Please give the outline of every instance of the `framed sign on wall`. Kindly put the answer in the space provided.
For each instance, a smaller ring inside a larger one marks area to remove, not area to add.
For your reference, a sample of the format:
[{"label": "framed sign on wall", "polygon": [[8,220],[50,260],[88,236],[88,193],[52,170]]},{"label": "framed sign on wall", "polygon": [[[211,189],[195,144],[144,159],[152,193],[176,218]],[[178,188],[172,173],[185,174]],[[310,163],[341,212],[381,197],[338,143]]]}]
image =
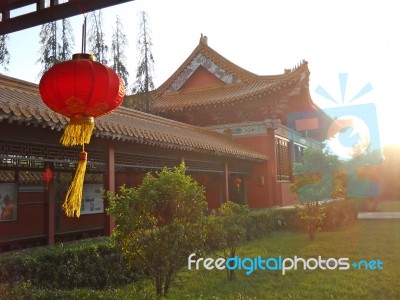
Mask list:
[{"label": "framed sign on wall", "polygon": [[101,184],[85,184],[83,188],[83,191],[81,207],[81,214],[88,214],[103,213],[104,211],[103,198],[102,193],[103,185]]},{"label": "framed sign on wall", "polygon": [[17,183],[0,183],[0,222],[7,221],[12,221],[17,219],[17,192],[18,188]]}]

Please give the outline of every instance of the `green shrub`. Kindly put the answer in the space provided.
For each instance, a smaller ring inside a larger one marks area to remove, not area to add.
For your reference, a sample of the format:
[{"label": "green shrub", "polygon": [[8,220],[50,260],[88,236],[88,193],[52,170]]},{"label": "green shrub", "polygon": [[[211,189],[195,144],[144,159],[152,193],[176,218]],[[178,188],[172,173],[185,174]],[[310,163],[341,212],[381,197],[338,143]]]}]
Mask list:
[{"label": "green shrub", "polygon": [[181,267],[187,263],[187,259],[190,254],[199,250],[203,247],[205,239],[205,228],[206,218],[204,214],[207,207],[203,188],[192,178],[185,174],[186,170],[185,164],[173,169],[164,168],[155,174],[149,172],[137,188],[131,188],[121,187],[119,194],[107,193],[110,204],[109,213],[115,220],[118,225],[113,232],[113,240],[131,265],[139,261],[148,274],[153,278],[157,295],[161,296],[167,294],[175,275]]},{"label": "green shrub", "polygon": [[331,230],[337,228],[343,227],[352,224],[357,218],[357,212],[355,207],[350,201],[346,200],[338,200],[322,204],[325,213],[325,217],[322,222],[321,229],[326,231],[327,230]]},{"label": "green shrub", "polygon": [[139,272],[132,272],[127,269],[127,264],[121,253],[110,245],[107,238],[97,238],[97,239],[82,241],[63,247],[59,246],[51,247],[43,247],[21,252],[4,255],[0,257],[0,282],[4,283],[15,284],[30,281],[33,286],[50,289],[64,289],[83,288],[104,289],[123,285],[136,279],[143,275]]},{"label": "green shrub", "polygon": [[[225,258],[226,259],[235,257],[236,251],[240,245],[246,238],[246,224],[248,224],[250,212],[249,207],[229,201],[222,204],[217,214],[213,214],[208,217],[207,230],[208,245],[212,247],[216,250],[221,250]],[[235,277],[235,271],[227,268],[227,272],[228,280],[233,280]]]},{"label": "green shrub", "polygon": [[275,229],[274,219],[272,215],[271,210],[260,210],[256,211],[251,211],[243,222],[246,233],[246,238],[249,240],[256,239],[260,238],[264,236],[269,232]]},{"label": "green shrub", "polygon": [[32,285],[31,281],[27,281],[16,285],[2,284],[0,282],[0,299],[3,300],[52,300],[56,299],[71,300],[89,300],[106,299],[110,300],[131,299],[151,300],[157,298],[152,290],[148,280],[142,280],[144,281],[136,282],[116,289],[102,290],[96,290],[88,288],[78,288],[69,290],[38,288]]}]

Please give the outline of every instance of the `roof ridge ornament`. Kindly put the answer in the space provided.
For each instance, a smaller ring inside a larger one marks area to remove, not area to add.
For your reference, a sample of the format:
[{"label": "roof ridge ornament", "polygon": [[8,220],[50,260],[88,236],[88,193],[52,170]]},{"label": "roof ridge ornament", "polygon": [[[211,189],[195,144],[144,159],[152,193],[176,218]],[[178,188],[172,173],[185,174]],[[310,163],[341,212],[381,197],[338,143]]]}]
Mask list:
[{"label": "roof ridge ornament", "polygon": [[208,45],[208,38],[205,34],[204,36],[202,32],[201,35],[199,43],[202,44]]},{"label": "roof ridge ornament", "polygon": [[290,73],[295,71],[299,69],[301,67],[308,64],[308,62],[304,59],[299,62],[293,67],[289,69],[284,68],[284,74]]}]

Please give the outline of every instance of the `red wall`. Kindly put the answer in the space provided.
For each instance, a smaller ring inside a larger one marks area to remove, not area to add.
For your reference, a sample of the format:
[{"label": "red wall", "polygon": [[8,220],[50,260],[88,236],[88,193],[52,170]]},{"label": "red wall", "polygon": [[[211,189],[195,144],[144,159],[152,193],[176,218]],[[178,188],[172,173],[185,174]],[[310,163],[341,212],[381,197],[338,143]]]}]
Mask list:
[{"label": "red wall", "polygon": [[[18,193],[17,210],[17,220],[11,221],[0,222],[0,240],[6,240],[12,238],[20,238],[28,236],[41,235],[45,235],[44,227],[45,215],[44,217],[45,206],[43,198],[43,193],[33,192]],[[29,220],[29,226],[27,226],[27,220]]]},{"label": "red wall", "polygon": [[[290,190],[290,186],[291,182],[277,182],[276,177],[275,137],[273,130],[269,129],[266,136],[242,137],[235,138],[235,141],[239,142],[248,146],[255,150],[264,154],[268,157],[268,161],[264,163],[256,165],[253,169],[251,177],[246,179],[247,191],[247,199],[249,206],[255,208],[279,206],[289,206],[299,204],[294,195]],[[264,186],[262,183],[263,180]]]},{"label": "red wall", "polygon": [[226,84],[220,79],[215,76],[200,66],[201,67],[197,68],[184,84],[181,86],[180,90],[186,89],[189,88],[203,88],[211,86],[224,85]]},{"label": "red wall", "polygon": [[249,206],[254,208],[269,207],[279,205],[281,201],[281,195],[276,193],[276,178],[275,155],[275,138],[272,130],[268,130],[267,135],[260,136],[242,137],[233,138],[236,141],[246,145],[259,152],[266,155],[268,158],[267,162],[259,164],[254,167],[251,177],[246,179],[247,193],[247,201]]},{"label": "red wall", "polygon": [[281,183],[282,199],[281,206],[289,206],[298,205],[299,203],[299,201],[297,199],[297,195],[294,193],[290,191],[290,188],[291,182],[284,182],[286,183]]},{"label": "red wall", "polygon": [[216,209],[220,207],[224,200],[224,177],[222,174],[212,173],[207,174],[203,173],[199,174],[193,174],[192,177],[201,185],[205,188],[205,194],[209,209]]},{"label": "red wall", "polygon": [[58,224],[59,224],[58,230],[56,230],[56,233],[61,232],[90,229],[103,228],[104,224],[104,213],[90,214],[81,214],[79,218],[73,218],[67,217],[63,211],[60,211]]}]

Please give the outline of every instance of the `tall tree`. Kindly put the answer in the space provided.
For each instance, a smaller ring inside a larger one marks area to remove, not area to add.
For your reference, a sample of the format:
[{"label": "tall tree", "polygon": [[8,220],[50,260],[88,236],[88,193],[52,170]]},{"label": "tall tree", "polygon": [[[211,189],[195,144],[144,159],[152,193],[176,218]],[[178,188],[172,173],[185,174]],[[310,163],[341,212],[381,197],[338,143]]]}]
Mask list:
[{"label": "tall tree", "polygon": [[132,90],[133,93],[137,93],[136,101],[133,103],[133,107],[146,112],[150,112],[152,105],[152,100],[151,96],[150,91],[154,89],[153,74],[154,76],[154,59],[151,48],[152,46],[151,31],[149,27],[149,19],[147,13],[144,11],[139,12],[140,26],[140,31],[138,37],[137,43],[137,47],[139,52],[139,59],[136,76],[136,80]]},{"label": "tall tree", "polygon": [[112,40],[111,53],[112,59],[112,63],[111,68],[120,76],[124,83],[127,88],[128,84],[128,79],[129,73],[126,68],[127,62],[126,56],[124,55],[125,51],[125,48],[128,44],[126,35],[123,32],[123,26],[120,20],[119,16],[116,16],[116,26],[113,31]]},{"label": "tall tree", "polygon": [[52,22],[42,25],[41,30],[39,35],[41,47],[40,52],[40,58],[36,61],[42,64],[42,69],[39,74],[39,77],[43,75],[46,71],[56,63],[67,60],[71,58],[72,50],[74,43],[74,39],[71,25],[69,20],[64,19],[60,22]]},{"label": "tall tree", "polygon": [[95,57],[97,61],[103,64],[107,64],[108,47],[105,43],[105,35],[103,31],[103,16],[101,10],[92,12],[89,16],[89,23],[90,21],[88,36],[89,50]]},{"label": "tall tree", "polygon": [[7,48],[7,40],[9,39],[8,35],[1,35],[0,38],[0,66],[2,66],[4,71],[8,71],[7,65],[9,64],[10,58],[10,54]]},{"label": "tall tree", "polygon": [[42,69],[39,74],[39,77],[43,75],[51,66],[58,62],[57,57],[57,22],[51,22],[42,25],[41,30],[39,35],[40,37],[41,50],[40,51],[41,55],[37,62],[42,64]]},{"label": "tall tree", "polygon": [[60,36],[60,41],[57,45],[58,49],[58,61],[64,61],[68,60],[72,58],[72,49],[74,45],[74,39],[72,27],[70,21],[67,19],[62,19],[61,21]]}]

